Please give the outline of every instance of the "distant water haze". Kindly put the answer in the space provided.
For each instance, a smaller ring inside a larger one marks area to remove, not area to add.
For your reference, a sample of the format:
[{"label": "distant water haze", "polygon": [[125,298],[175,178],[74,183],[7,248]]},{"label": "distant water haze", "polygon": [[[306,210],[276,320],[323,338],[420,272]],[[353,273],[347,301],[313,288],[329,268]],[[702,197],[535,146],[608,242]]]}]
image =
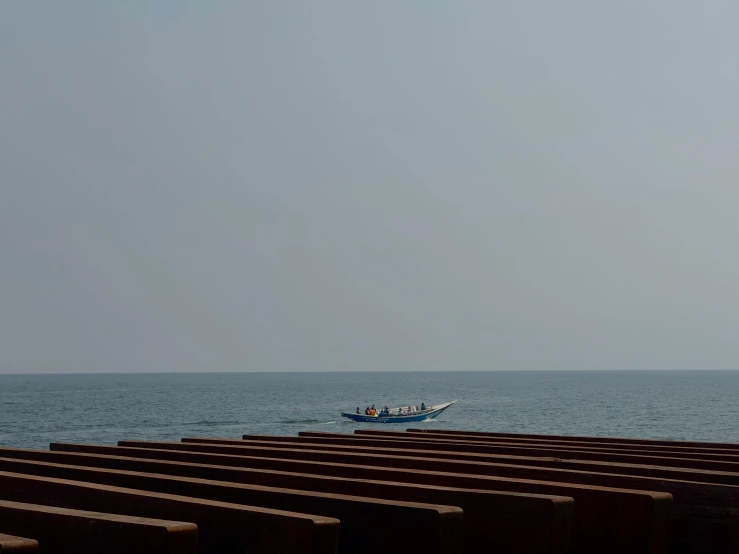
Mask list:
[{"label": "distant water haze", "polygon": [[173,0],[116,2],[0,2],[0,373],[77,372],[662,369],[739,369],[739,109],[738,35],[739,3],[725,1],[497,2],[423,0],[399,2],[299,1],[201,2]]},{"label": "distant water haze", "polygon": [[[451,372],[245,373],[58,375],[0,375],[0,446],[48,448],[50,442],[79,442],[93,444],[113,444],[125,439],[177,441],[187,436],[240,438],[244,434],[297,435],[301,430],[350,433],[359,428],[401,431],[411,427],[547,434],[613,436],[727,442],[739,442],[738,417],[739,371],[591,371],[581,372]],[[459,401],[434,420],[406,425],[358,424],[340,416],[340,412],[375,405],[435,404],[454,399]]]}]

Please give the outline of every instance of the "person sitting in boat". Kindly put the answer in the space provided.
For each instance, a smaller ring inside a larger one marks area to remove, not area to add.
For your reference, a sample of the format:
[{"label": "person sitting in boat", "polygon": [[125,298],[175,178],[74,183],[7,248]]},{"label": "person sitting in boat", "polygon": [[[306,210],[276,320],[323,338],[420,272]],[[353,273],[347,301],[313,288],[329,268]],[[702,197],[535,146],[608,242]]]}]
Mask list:
[{"label": "person sitting in boat", "polygon": [[370,415],[370,407],[368,406],[365,410],[365,415]]},{"label": "person sitting in boat", "polygon": [[356,409],[356,414],[359,415],[360,413],[360,409],[358,406]]},{"label": "person sitting in boat", "polygon": [[422,402],[421,409],[421,411],[425,411],[426,409],[425,403]]}]

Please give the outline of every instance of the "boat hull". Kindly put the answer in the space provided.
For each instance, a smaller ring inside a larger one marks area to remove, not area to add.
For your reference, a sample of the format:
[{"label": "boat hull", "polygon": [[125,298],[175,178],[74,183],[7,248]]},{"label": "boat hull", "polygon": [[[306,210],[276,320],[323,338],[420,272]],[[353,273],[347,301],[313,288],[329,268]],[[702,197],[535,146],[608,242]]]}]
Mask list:
[{"label": "boat hull", "polygon": [[362,414],[345,413],[341,413],[342,416],[357,422],[368,423],[380,423],[384,424],[391,423],[402,423],[417,422],[435,418],[457,401],[453,401],[430,409],[422,413],[412,413],[405,415],[375,416],[370,416]]}]

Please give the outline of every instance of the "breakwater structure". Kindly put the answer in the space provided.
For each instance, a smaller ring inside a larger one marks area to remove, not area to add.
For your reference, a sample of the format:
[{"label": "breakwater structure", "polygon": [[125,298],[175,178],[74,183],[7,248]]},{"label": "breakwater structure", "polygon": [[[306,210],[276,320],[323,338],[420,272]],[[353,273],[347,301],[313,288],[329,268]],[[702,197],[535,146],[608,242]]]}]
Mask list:
[{"label": "breakwater structure", "polygon": [[739,552],[739,444],[413,429],[395,432],[367,429],[351,434],[304,432],[296,436],[245,435],[240,439],[190,437],[177,442],[122,440],[116,446],[52,443],[48,451],[0,446],[0,553],[40,552],[44,554],[194,554],[267,553],[292,554],[463,554],[497,553],[702,554]]}]

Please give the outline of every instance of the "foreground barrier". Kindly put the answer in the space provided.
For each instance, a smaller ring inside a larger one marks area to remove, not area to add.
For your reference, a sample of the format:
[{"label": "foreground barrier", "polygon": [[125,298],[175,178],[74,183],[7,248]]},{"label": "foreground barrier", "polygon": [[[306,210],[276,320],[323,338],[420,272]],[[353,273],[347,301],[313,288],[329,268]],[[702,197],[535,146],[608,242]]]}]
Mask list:
[{"label": "foreground barrier", "polygon": [[[309,448],[317,441],[326,440],[330,443],[326,448],[334,452],[336,448],[346,448],[348,452],[381,447],[387,453],[428,458],[468,460],[474,459],[485,463],[489,470],[486,474],[522,479],[536,479],[596,486],[659,491],[673,495],[675,504],[672,515],[672,524],[674,529],[672,534],[673,546],[690,549],[708,546],[713,549],[739,550],[739,487],[727,485],[695,482],[695,477],[686,474],[687,481],[677,480],[667,471],[660,475],[660,467],[652,468],[653,476],[643,476],[636,470],[627,474],[615,474],[618,470],[603,469],[599,472],[565,470],[557,468],[529,467],[521,461],[514,465],[509,457],[478,453],[476,448],[460,443],[454,445],[416,442],[404,443],[399,440],[383,441],[344,439],[341,435],[311,433],[310,442],[305,448]],[[292,441],[292,437],[271,437],[276,440]],[[391,449],[386,448],[387,442],[397,448]],[[426,449],[445,448],[440,451]],[[279,442],[283,445],[297,443]],[[356,444],[364,444],[359,448]],[[197,439],[182,439],[188,441]]]},{"label": "foreground barrier", "polygon": [[[716,443],[692,441],[622,438],[614,437],[571,436],[565,435],[552,435],[482,432],[449,430],[436,429],[432,432],[439,434],[458,435],[471,435],[485,437],[493,437],[523,439],[529,439],[535,441],[549,441],[582,442],[607,443],[637,445],[655,445],[669,447],[675,446],[733,450],[739,451],[739,444],[733,443]],[[428,430],[414,428],[406,430],[409,433],[424,433]]]},{"label": "foreground barrier", "polygon": [[[515,448],[530,450],[550,450],[560,452],[580,452],[597,454],[615,454],[656,457],[661,458],[714,461],[739,462],[739,452],[720,450],[694,449],[686,447],[675,447],[670,449],[645,446],[638,448],[595,443],[568,444],[544,442],[526,443],[509,441],[477,440],[464,436],[457,436],[453,437],[441,435],[414,433],[388,432],[365,430],[357,430],[354,435],[348,435],[330,434],[334,436],[350,437],[356,439],[381,439],[399,441],[404,443],[423,442],[452,445],[464,444],[472,447]],[[316,437],[326,434],[315,432],[300,433],[300,437]],[[255,438],[261,435],[249,435],[248,438]]]},{"label": "foreground barrier", "polygon": [[[417,443],[404,450],[405,445],[394,441],[390,441],[397,449],[382,448],[382,452],[389,458],[389,466],[398,463],[400,456],[411,457],[417,462],[403,462],[403,467],[428,467],[427,458],[433,458],[433,466],[440,468],[444,463],[449,471],[460,473],[474,473],[520,480],[535,480],[562,483],[574,483],[587,486],[656,491],[672,495],[676,501],[672,515],[672,549],[690,550],[707,547],[720,551],[735,551],[739,549],[739,489],[734,486],[631,475],[623,475],[556,469],[499,463],[494,456],[483,454],[475,455],[464,452],[464,445],[457,445],[459,450],[455,453],[420,450]],[[333,444],[326,445],[326,453],[333,454],[363,455],[373,451],[371,446],[356,447],[350,437],[346,445],[341,445],[341,437],[330,436],[326,438]],[[188,445],[193,443],[227,445],[255,444],[259,441],[236,441],[224,439],[183,439]],[[294,447],[307,450],[313,447],[316,441],[322,439],[323,435],[314,438],[310,443],[290,442],[271,442],[279,449]],[[573,544],[577,544],[580,528],[576,517]],[[477,463],[464,461],[471,457],[476,460],[488,460]],[[293,437],[271,437],[277,439],[291,441]],[[454,461],[461,463],[467,470],[454,465]],[[435,445],[423,445],[429,449]]]},{"label": "foreground barrier", "polygon": [[424,429],[420,430],[409,429],[405,432],[397,432],[368,429],[359,429],[354,431],[354,435],[376,435],[396,434],[411,438],[423,438],[444,439],[458,441],[470,441],[486,443],[530,445],[549,445],[600,450],[605,449],[615,451],[648,452],[660,453],[665,452],[683,452],[693,454],[699,453],[728,454],[739,456],[739,449],[713,446],[709,446],[710,443],[696,443],[704,446],[683,446],[672,441],[665,441],[660,443],[638,442],[581,441],[574,437],[570,440],[557,439],[549,438],[545,436],[540,439],[526,438],[511,436],[495,436],[473,435],[465,433],[447,433],[440,431]]},{"label": "foreground barrier", "polygon": [[462,510],[457,507],[385,500],[374,498],[340,495],[184,477],[60,464],[27,460],[0,458],[0,470],[135,489],[276,510],[291,510],[331,517],[341,516],[342,529],[340,547],[341,552],[406,552],[413,547],[443,553],[455,554],[462,551]]},{"label": "foreground barrier", "polygon": [[[559,469],[565,469],[588,472],[657,477],[661,479],[669,479],[733,485],[739,485],[739,472],[731,472],[689,468],[608,462],[593,460],[573,460],[547,456],[519,456],[488,454],[478,456],[473,452],[467,452],[464,444],[458,444],[454,452],[438,452],[434,450],[425,450],[419,454],[424,457],[437,457],[445,459],[455,459]],[[413,448],[405,449],[402,442],[396,441],[392,450],[383,449],[383,452],[401,453],[413,456],[419,455]],[[359,452],[374,453],[377,449],[369,446],[359,447]],[[278,441],[277,448],[282,448],[281,444],[292,441],[295,437],[278,437],[285,440]],[[211,443],[214,439],[185,439],[185,442],[198,442]],[[215,444],[234,442],[230,439],[215,439]],[[310,448],[317,443],[313,442],[307,447],[297,444],[301,448]],[[353,452],[356,448],[338,449]],[[357,443],[348,443],[353,447]],[[427,448],[433,448],[432,444]]]},{"label": "foreground barrier", "polygon": [[43,554],[111,554],[133,552],[144,554],[194,554],[197,550],[197,526],[192,524],[68,509],[0,500],[0,532],[13,532],[39,541]]},{"label": "foreground barrier", "polygon": [[38,551],[38,542],[35,540],[9,535],[0,533],[0,553],[24,554],[37,553]]},{"label": "foreground barrier", "polygon": [[[598,487],[525,479],[512,479],[496,477],[487,464],[437,459],[427,459],[393,455],[382,457],[382,463],[384,467],[490,476],[486,489],[531,494],[542,494],[568,496],[574,498],[576,506],[571,545],[572,552],[592,552],[595,547],[601,552],[665,552],[667,548],[667,526],[672,498],[669,494]],[[367,458],[365,454],[336,451],[313,451],[305,449],[286,449],[245,446],[239,441],[224,441],[220,443],[120,441],[121,446],[126,446],[245,455],[257,452],[268,457],[309,460],[339,463],[360,463]],[[467,488],[479,488],[483,487],[447,484]]]},{"label": "foreground barrier", "polygon": [[[739,445],[606,438],[450,432],[428,427],[425,433],[364,429],[354,434],[306,433],[300,437],[245,436],[243,440],[189,437],[180,442],[121,441],[117,447],[53,443],[49,451],[0,448],[0,531],[22,539],[0,537],[0,549],[36,548],[48,554],[78,554],[161,551],[193,553],[195,542],[173,544],[171,537],[198,536],[198,553],[405,554],[411,552],[564,554],[571,553],[726,554],[739,551]],[[162,532],[153,539],[137,538],[137,534]],[[190,534],[172,532],[181,524]],[[39,527],[55,536],[39,534]]]},{"label": "foreground barrier", "polygon": [[[600,462],[584,462],[564,460],[553,458],[534,458],[516,457],[514,461],[506,459],[505,464],[557,469],[565,469],[590,473],[599,473],[659,478],[665,480],[687,481],[706,484],[722,484],[739,486],[739,473],[719,472],[686,468],[673,468],[627,464],[616,464]],[[197,463],[242,467],[244,456],[236,456],[198,451],[139,448],[131,446],[108,446],[66,443],[51,443],[50,451],[71,453],[93,453],[106,455],[165,460],[177,460]],[[393,468],[374,465],[365,465],[366,459],[352,462],[353,465],[297,459],[263,457],[269,455],[268,451],[263,453],[247,456],[248,467],[324,475],[357,477],[352,472],[348,472],[343,469],[356,467],[374,471],[389,471]],[[4,449],[0,446],[0,456],[17,457],[13,452],[21,451],[20,457],[36,460],[35,455],[23,454],[23,449]],[[503,460],[494,456],[495,463]],[[46,451],[27,451],[32,453]]]},{"label": "foreground barrier", "polygon": [[192,522],[198,526],[198,550],[203,553],[267,553],[276,552],[295,553],[312,552],[326,554],[335,554],[339,535],[339,521],[335,519],[206,500],[96,484],[0,471],[0,496],[5,500],[100,512],[113,511],[119,514],[159,519]]},{"label": "foreground barrier", "polygon": [[280,471],[268,464],[259,469],[213,465],[218,461],[205,464],[167,460],[157,460],[93,454],[0,448],[0,468],[21,472],[22,465],[3,466],[3,459],[9,458],[40,461],[71,465],[161,474],[295,489],[409,502],[421,502],[461,507],[464,512],[464,551],[470,553],[522,550],[529,552],[568,552],[574,502],[572,498],[556,496],[532,495],[434,486],[377,480],[381,477],[370,473],[361,479],[330,476],[328,471],[320,471],[316,474]]},{"label": "foreground barrier", "polygon": [[[362,448],[374,452],[381,448],[383,452],[393,452],[418,450],[439,452],[442,457],[453,459],[464,459],[482,461],[486,455],[518,457],[545,457],[583,461],[600,461],[669,467],[676,467],[733,472],[739,472],[739,461],[729,461],[680,457],[676,458],[670,456],[641,454],[596,452],[559,448],[547,448],[469,444],[457,442],[448,443],[418,440],[401,441],[398,437],[385,439],[328,433],[306,432],[297,437],[269,436],[246,436],[243,440],[244,444],[271,443],[279,448],[281,444],[289,444],[292,448],[343,449],[347,450]],[[230,439],[182,438],[183,442],[214,442],[223,441],[228,444],[235,442]]]}]

